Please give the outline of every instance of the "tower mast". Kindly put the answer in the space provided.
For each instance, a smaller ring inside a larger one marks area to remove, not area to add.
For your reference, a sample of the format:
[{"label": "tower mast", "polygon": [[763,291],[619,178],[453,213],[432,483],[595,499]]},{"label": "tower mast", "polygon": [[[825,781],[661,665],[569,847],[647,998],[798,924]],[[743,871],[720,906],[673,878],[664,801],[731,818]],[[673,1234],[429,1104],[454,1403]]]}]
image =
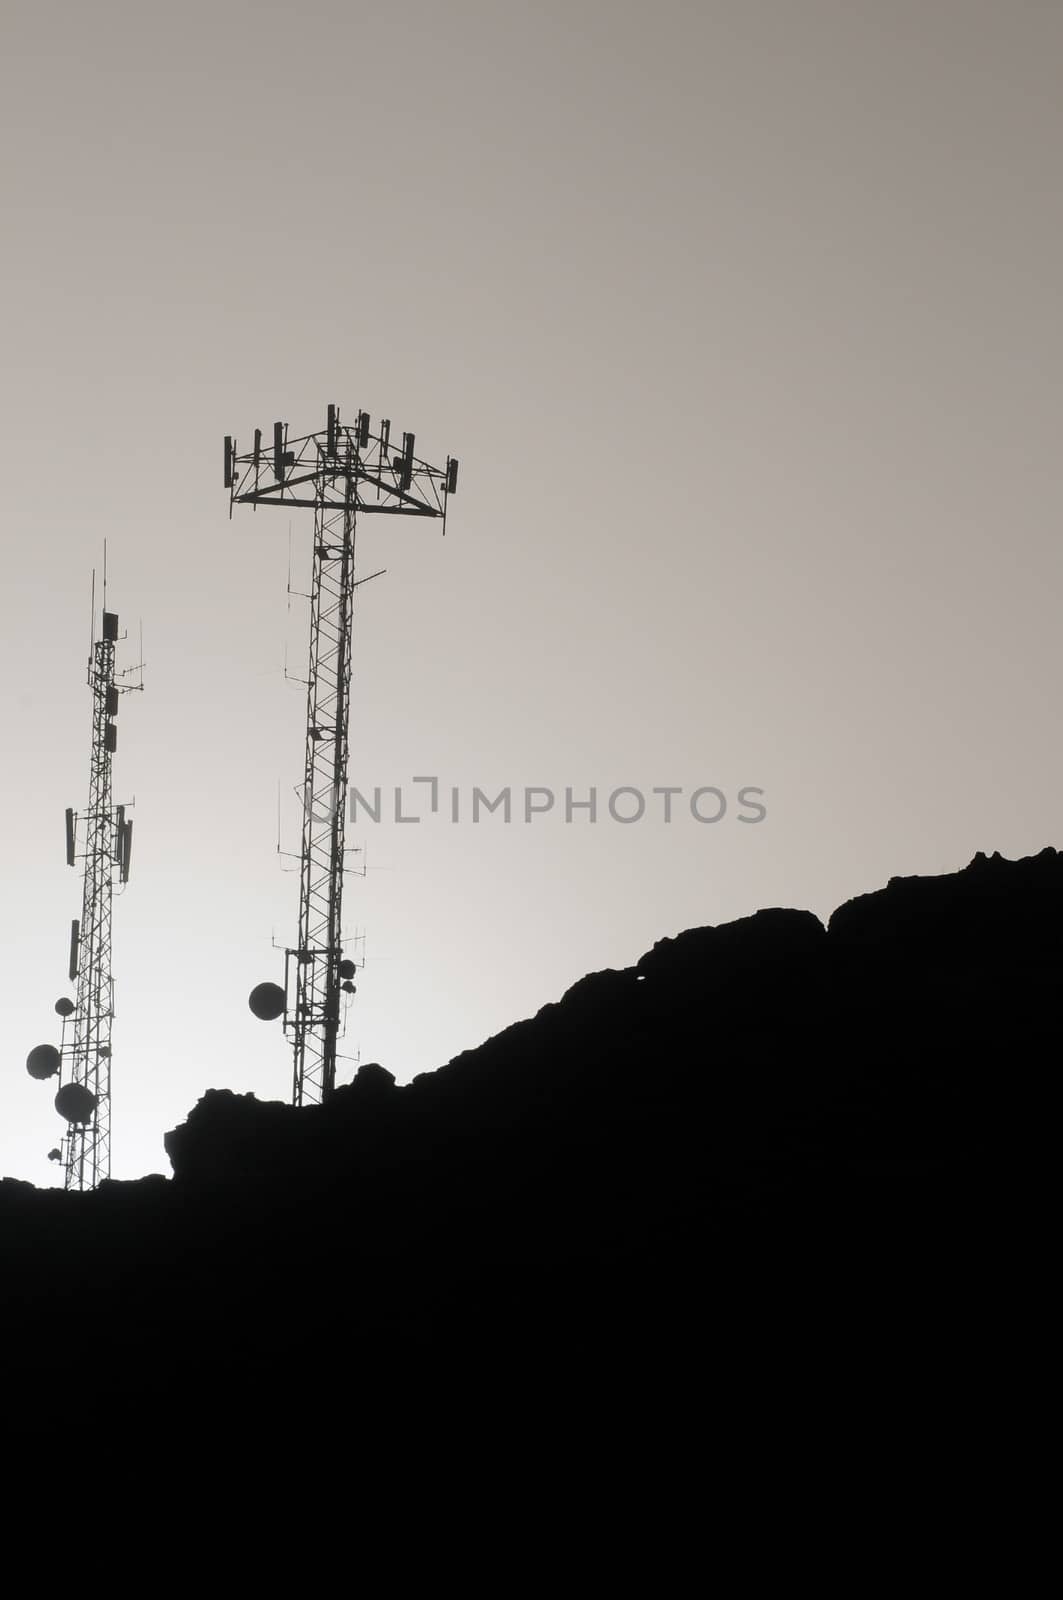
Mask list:
[{"label": "tower mast", "polygon": [[70,867],[83,860],[82,916],[71,924],[69,980],[76,985],[76,1002],[64,997],[56,1002],[56,1012],[63,1020],[61,1047],[42,1045],[30,1052],[26,1067],[35,1078],[60,1077],[54,1105],[69,1126],[60,1146],[50,1154],[63,1165],[66,1190],[93,1190],[110,1175],[111,1133],[111,1044],[115,1002],[112,969],[112,906],[115,875],[123,885],[129,879],[133,825],[124,806],[113,804],[111,763],[117,747],[117,714],[121,693],[143,687],[142,682],[123,681],[140,667],[119,673],[116,669],[119,616],[106,610],[106,588],[101,635],[95,636],[95,606],[87,677],[93,700],[88,806],[79,819],[71,808],[66,811],[66,859]]},{"label": "tower mast", "polygon": [[359,412],[354,426],[342,425],[337,406],[328,406],[326,428],[290,441],[286,424],[274,423],[272,456],[263,451],[261,430],[255,430],[252,450],[241,454],[233,437],[224,439],[224,478],[231,504],[270,505],[313,510],[314,531],[303,795],[298,943],[286,951],[285,984],[261,984],[250,994],[251,1011],[266,1021],[282,1016],[293,1050],[293,1102],[296,1106],[325,1102],[334,1090],[344,985],[351,993],[355,966],[342,955],[342,911],[349,754],[349,724],[354,590],[379,573],[356,579],[356,523],[358,515],[372,513],[440,518],[445,522],[447,503],[456,488],[458,461],[448,458],[446,468],[435,468],[414,456],[414,434],[404,432],[402,450],[392,448],[388,419],[373,433],[368,413]]}]

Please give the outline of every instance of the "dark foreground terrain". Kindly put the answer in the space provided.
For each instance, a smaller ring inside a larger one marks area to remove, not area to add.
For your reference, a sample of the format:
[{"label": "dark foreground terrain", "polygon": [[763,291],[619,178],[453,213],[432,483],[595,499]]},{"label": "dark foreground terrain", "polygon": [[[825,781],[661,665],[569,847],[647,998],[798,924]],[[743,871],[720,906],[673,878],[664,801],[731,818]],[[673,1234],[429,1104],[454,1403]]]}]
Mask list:
[{"label": "dark foreground terrain", "polygon": [[365,1066],[327,1107],[302,1111],[214,1090],[166,1140],[174,1178],[111,1184],[86,1197],[0,1182],[0,1265],[6,1338],[18,1402],[88,1424],[118,1396],[159,1403],[178,1436],[197,1401],[216,1419],[242,1410],[312,1414],[322,1430],[421,1395],[505,1412],[542,1396],[609,1410],[621,1426],[654,1409],[707,1438],[724,1412],[756,1418],[800,1396],[806,1419],[820,1407],[884,1412],[918,1388],[925,1402],[988,1426],[990,1412],[1022,1386],[1022,1353],[1038,1342],[1036,1296],[1053,1254],[1039,1176],[1058,1049],[1063,856],[1051,849],[1019,862],[981,856],[949,877],[899,879],[836,910],[826,930],[811,913],[779,909],[661,941],[631,969],[590,974],[542,1012],[401,1089],[381,1066]]}]

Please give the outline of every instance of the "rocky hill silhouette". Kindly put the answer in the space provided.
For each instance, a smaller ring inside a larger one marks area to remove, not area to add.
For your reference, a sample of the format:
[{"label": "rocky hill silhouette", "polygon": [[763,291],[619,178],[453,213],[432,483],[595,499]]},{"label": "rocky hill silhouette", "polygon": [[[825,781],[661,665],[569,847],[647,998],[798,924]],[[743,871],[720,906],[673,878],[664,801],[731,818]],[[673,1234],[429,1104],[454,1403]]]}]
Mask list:
[{"label": "rocky hill silhouette", "polygon": [[537,1014],[402,1088],[381,1065],[364,1066],[327,1106],[300,1111],[215,1089],[165,1139],[174,1177],[110,1184],[85,1197],[0,1182],[0,1259],[7,1329],[29,1374],[62,1374],[72,1396],[91,1381],[143,1392],[252,1397],[311,1380],[334,1397],[386,1393],[418,1376],[427,1386],[559,1384],[643,1397],[669,1386],[690,1405],[712,1372],[716,1401],[748,1384],[871,1381],[882,1392],[947,1370],[949,1386],[972,1380],[991,1340],[1018,1317],[1044,1227],[1031,1187],[1058,1032],[1063,856],[1051,848],[1019,862],[978,855],[963,872],[895,880],[838,908],[826,928],[810,912],[777,909],[660,941],[630,969],[590,974]]}]

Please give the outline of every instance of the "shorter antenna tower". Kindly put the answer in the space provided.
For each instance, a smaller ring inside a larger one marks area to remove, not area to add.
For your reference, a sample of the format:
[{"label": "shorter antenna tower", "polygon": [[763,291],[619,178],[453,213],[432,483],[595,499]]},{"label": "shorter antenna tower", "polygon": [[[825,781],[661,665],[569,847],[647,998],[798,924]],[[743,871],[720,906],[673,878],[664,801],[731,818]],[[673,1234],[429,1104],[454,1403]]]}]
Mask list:
[{"label": "shorter antenna tower", "polygon": [[458,461],[451,458],[440,468],[414,456],[415,435],[404,431],[401,446],[392,442],[391,422],[385,418],[374,431],[369,414],[360,410],[353,425],[342,424],[338,407],[329,404],[324,429],[293,438],[284,422],[274,423],[271,449],[256,428],[251,448],[241,451],[233,436],[224,441],[224,484],[234,504],[312,511],[313,542],[298,943],[286,952],[285,984],[259,984],[248,999],[252,1012],[264,1021],[282,1017],[293,1047],[293,1104],[319,1104],[334,1092],[342,1004],[353,994],[356,964],[343,954],[341,915],[345,853],[344,832],[348,787],[349,727],[354,592],[378,572],[358,579],[355,564],[356,519],[363,514],[442,519],[444,533],[447,506],[457,487]]},{"label": "shorter antenna tower", "polygon": [[54,1006],[63,1026],[60,1046],[39,1044],[27,1056],[27,1070],[34,1079],[60,1079],[54,1106],[68,1126],[60,1145],[48,1154],[63,1165],[66,1190],[93,1190],[110,1175],[112,1025],[115,1012],[112,970],[112,904],[115,879],[121,886],[129,881],[133,824],[126,814],[132,806],[112,803],[112,762],[117,746],[117,714],[122,693],[143,690],[143,662],[119,672],[115,666],[120,624],[117,614],[106,609],[106,557],[102,625],[97,638],[94,573],[91,640],[87,674],[93,705],[88,805],[83,815],[66,810],[66,864],[83,863],[82,913],[71,925],[69,979],[76,987],[76,1001],[62,996]]}]

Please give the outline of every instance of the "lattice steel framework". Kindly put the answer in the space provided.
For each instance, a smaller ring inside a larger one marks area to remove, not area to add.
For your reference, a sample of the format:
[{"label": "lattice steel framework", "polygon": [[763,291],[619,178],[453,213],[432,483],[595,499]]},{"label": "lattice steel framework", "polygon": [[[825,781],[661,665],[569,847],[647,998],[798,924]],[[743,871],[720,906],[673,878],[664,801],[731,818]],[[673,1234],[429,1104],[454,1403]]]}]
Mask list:
[{"label": "lattice steel framework", "polygon": [[323,1103],[335,1089],[337,1044],[341,1031],[342,904],[348,783],[350,690],[354,591],[366,578],[355,577],[356,519],[359,512],[442,518],[457,484],[457,461],[448,457],[446,468],[436,468],[414,456],[414,435],[404,432],[401,450],[392,447],[388,419],[373,433],[368,414],[360,412],[353,428],[342,424],[337,406],[328,406],[326,429],[290,441],[286,424],[274,424],[272,452],[264,451],[261,430],[255,430],[252,451],[241,454],[232,436],[225,438],[224,471],[231,504],[270,505],[313,510],[314,524],[300,878],[298,946],[286,951],[283,1024],[293,1047],[293,1104]]},{"label": "lattice steel framework", "polygon": [[102,637],[93,641],[87,678],[94,697],[88,807],[81,819],[67,812],[67,862],[75,864],[78,828],[82,834],[83,886],[81,919],[72,925],[69,977],[77,983],[75,1008],[68,1027],[64,1025],[60,1085],[79,1084],[94,1098],[91,1119],[71,1125],[60,1148],[66,1189],[91,1190],[110,1175],[111,1127],[111,1037],[115,1011],[112,969],[112,909],[114,877],[128,881],[133,827],[122,806],[112,800],[112,760],[117,744],[117,714],[120,693],[143,685],[119,681],[126,674],[116,674],[117,615],[104,611]]}]

